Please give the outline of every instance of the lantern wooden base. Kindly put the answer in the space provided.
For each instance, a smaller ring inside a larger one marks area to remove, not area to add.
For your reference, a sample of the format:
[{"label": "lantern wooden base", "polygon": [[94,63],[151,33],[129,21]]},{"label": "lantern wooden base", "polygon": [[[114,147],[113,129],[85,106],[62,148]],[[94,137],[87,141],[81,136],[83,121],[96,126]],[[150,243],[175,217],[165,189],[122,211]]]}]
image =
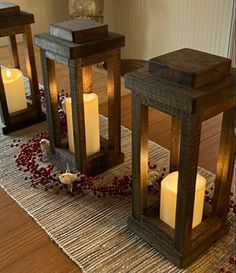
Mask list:
[{"label": "lantern wooden base", "polygon": [[3,134],[7,134],[14,131],[27,127],[34,124],[39,123],[46,120],[46,118],[45,114],[41,112],[38,114],[36,109],[30,104],[28,102],[28,108],[24,110],[18,111],[14,113],[10,114],[10,123],[6,124],[5,125],[2,129]]},{"label": "lantern wooden base", "polygon": [[174,234],[174,230],[166,225],[166,224],[157,218],[150,217],[146,216],[141,216],[140,222],[132,216],[128,216],[128,227],[140,237],[156,249],[163,255],[173,262],[176,266],[183,268],[190,264],[220,238],[228,232],[230,227],[228,222],[221,225],[220,221],[217,217],[208,218],[193,230],[193,239],[192,246],[187,253],[183,254],[176,250],[174,245],[174,241],[172,238]]},{"label": "lantern wooden base", "polygon": [[[122,153],[116,154],[109,149],[108,140],[101,138],[101,148],[99,152],[89,157],[88,156],[86,174],[92,176],[94,176],[105,171],[106,170],[120,164],[125,161],[124,160],[124,154]],[[75,154],[69,151],[68,149],[68,145],[66,144],[61,146],[63,147],[61,148],[55,148],[55,151],[53,151],[49,152],[49,158],[55,165],[56,166],[61,169],[65,169],[68,162],[70,169],[74,171],[79,169],[78,166],[79,164],[78,159],[75,158]]]},{"label": "lantern wooden base", "polygon": [[144,211],[143,215],[141,215],[139,220],[132,216],[128,217],[128,225],[131,230],[155,248],[163,255],[172,261],[176,265],[183,268],[189,265],[199,256],[221,237],[229,232],[230,224],[228,221],[222,223],[219,217],[212,215],[212,206],[207,202],[205,202],[202,222],[192,230],[190,238],[191,243],[189,249],[187,249],[185,253],[181,253],[175,246],[175,230],[161,220],[159,216],[160,210],[160,196],[156,194],[155,198]]}]

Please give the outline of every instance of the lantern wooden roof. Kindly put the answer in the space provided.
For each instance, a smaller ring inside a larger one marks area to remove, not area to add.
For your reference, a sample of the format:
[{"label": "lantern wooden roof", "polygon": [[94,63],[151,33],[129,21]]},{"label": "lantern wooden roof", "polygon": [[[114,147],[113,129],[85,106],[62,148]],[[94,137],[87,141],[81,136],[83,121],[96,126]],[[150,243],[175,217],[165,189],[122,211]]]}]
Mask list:
[{"label": "lantern wooden roof", "polygon": [[164,78],[169,79],[178,83],[187,85],[193,88],[197,88],[214,82],[220,79],[229,73],[231,65],[231,60],[223,57],[195,50],[188,48],[184,48],[179,50],[166,54],[154,58],[149,61],[149,70],[152,74],[161,76]]},{"label": "lantern wooden roof", "polygon": [[35,35],[35,45],[46,51],[63,57],[68,59],[72,59],[81,58],[95,54],[103,53],[103,52],[123,47],[124,45],[124,37],[125,36],[113,33],[107,31],[107,25],[105,25],[85,19],[76,20],[68,21],[56,24],[52,24],[50,27],[50,33],[44,33]]},{"label": "lantern wooden roof", "polygon": [[[218,111],[213,109],[220,105],[220,110],[223,111],[227,108],[234,106],[234,101],[235,97],[233,85],[233,72],[230,71],[230,60],[217,56],[201,52],[194,50],[190,51],[194,52],[195,62],[195,66],[192,62],[187,63],[187,60],[181,59],[180,55],[184,55],[184,52],[190,53],[188,49],[182,49],[174,54],[172,53],[149,60],[149,69],[143,69],[135,71],[125,75],[125,81],[126,87],[132,90],[143,98],[148,100],[150,104],[159,104],[159,109],[161,109],[165,112],[174,115],[177,109],[181,112],[187,112],[193,114],[201,114],[203,119],[210,117],[209,107],[212,107],[212,113]],[[194,79],[201,79],[201,83],[207,83],[209,79],[208,74],[213,73],[213,75],[210,80],[211,84],[203,84],[197,88],[192,87],[194,84]],[[179,63],[184,63],[184,69],[179,70],[176,59],[173,61],[172,55],[179,57]],[[181,84],[176,82],[177,80],[183,82],[187,78],[188,84]],[[204,55],[206,57],[205,62],[200,62]],[[214,73],[215,70],[222,72],[218,73]],[[196,60],[200,61],[196,64]],[[174,72],[178,70],[178,74]],[[186,69],[191,66],[191,69]],[[214,59],[214,63],[211,61]]]},{"label": "lantern wooden roof", "polygon": [[63,39],[71,41],[77,43],[81,43],[90,41],[100,39],[106,38],[108,35],[108,26],[104,24],[99,23],[95,21],[86,19],[75,19],[77,20],[63,21],[65,22],[54,23],[50,25],[50,34]]},{"label": "lantern wooden roof", "polygon": [[[0,4],[0,36],[5,36],[5,29],[3,34],[1,30],[2,29],[3,29],[15,27],[23,25],[34,23],[34,18],[33,14],[28,13],[20,10],[20,7],[17,5],[12,4],[12,3],[3,2],[1,3]],[[16,30],[15,33],[16,35]]]}]

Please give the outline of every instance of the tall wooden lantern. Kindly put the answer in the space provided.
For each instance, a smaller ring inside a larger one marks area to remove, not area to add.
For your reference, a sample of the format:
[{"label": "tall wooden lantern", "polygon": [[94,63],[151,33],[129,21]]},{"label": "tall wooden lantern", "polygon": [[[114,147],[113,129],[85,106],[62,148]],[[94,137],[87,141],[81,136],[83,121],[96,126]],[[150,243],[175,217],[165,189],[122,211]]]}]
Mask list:
[{"label": "tall wooden lantern", "polygon": [[[10,49],[13,61],[14,69],[6,69],[0,68],[0,114],[2,121],[5,126],[3,128],[3,133],[5,134],[33,124],[45,120],[45,115],[42,113],[40,99],[34,53],[30,23],[34,23],[34,15],[20,10],[19,6],[9,3],[0,3],[0,37],[8,36],[10,44]],[[23,75],[20,69],[19,55],[18,53],[16,39],[16,34],[23,34],[24,43],[26,54],[26,67],[30,85],[30,99],[26,98]]]},{"label": "tall wooden lantern", "polygon": [[[189,49],[183,49],[149,60],[149,69],[144,69],[129,73],[125,77],[125,85],[134,92],[132,104],[133,112],[133,167],[133,205],[132,215],[128,219],[128,224],[131,229],[172,261],[178,266],[183,267],[189,264],[229,230],[229,225],[227,218],[231,185],[232,181],[235,143],[234,132],[234,121],[235,99],[233,79],[230,69],[231,63],[229,59]],[[148,140],[148,107],[152,107],[172,116],[172,137],[170,167],[171,172],[161,183],[160,196],[149,206],[146,201],[146,193],[148,154],[147,146]],[[204,204],[204,195],[205,179],[197,173],[199,149],[202,122],[216,115],[223,112],[223,117],[214,189],[213,203],[210,207]]]},{"label": "tall wooden lantern", "polygon": [[[124,161],[124,156],[121,150],[120,89],[120,49],[124,44],[124,36],[117,34],[108,32],[107,26],[91,20],[81,19],[78,19],[50,25],[50,33],[35,35],[35,43],[41,50],[41,57],[44,80],[47,114],[49,130],[50,144],[50,157],[59,167],[64,168],[67,162],[72,169],[76,169],[82,172],[91,175],[95,175]],[[101,137],[99,132],[98,101],[97,95],[93,92],[92,65],[97,64],[102,62],[106,62],[108,66],[107,86],[108,104],[108,139]],[[71,98],[66,99],[65,104],[67,120],[67,126],[68,136],[67,140],[62,139],[58,109],[58,97],[55,76],[55,61],[65,64],[69,67],[70,93]]]}]

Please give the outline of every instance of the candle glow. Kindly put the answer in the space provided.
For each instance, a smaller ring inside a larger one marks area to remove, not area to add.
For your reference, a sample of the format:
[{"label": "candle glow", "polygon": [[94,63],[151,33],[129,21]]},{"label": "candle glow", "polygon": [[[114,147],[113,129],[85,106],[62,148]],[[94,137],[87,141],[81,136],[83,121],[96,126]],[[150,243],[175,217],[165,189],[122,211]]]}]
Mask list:
[{"label": "candle glow", "polygon": [[[100,138],[99,121],[98,100],[98,96],[94,93],[90,93],[86,94],[87,93],[83,94],[84,104],[84,116],[85,128],[86,150],[87,156],[89,156],[98,152],[99,152],[100,148]],[[66,98],[65,101],[65,106],[67,119],[68,141],[69,146],[69,150],[74,153],[74,139],[73,128],[72,111],[71,98]]]},{"label": "candle glow", "polygon": [[6,77],[9,78],[11,78],[12,75],[10,70],[8,68],[6,72]]},{"label": "candle glow", "polygon": [[[176,212],[177,197],[178,181],[178,177],[179,173],[176,171],[171,173],[164,178],[161,183],[161,189],[160,212],[160,219],[167,224],[173,228],[175,228]],[[206,179],[199,174],[197,174],[195,191],[194,208],[193,215],[192,228],[193,228],[202,222],[202,218],[204,202],[204,198]]]},{"label": "candle glow", "polygon": [[4,69],[2,70],[1,71],[2,77],[5,93],[8,109],[9,113],[11,113],[22,110],[27,108],[27,102],[25,94],[24,85],[23,75],[21,71],[17,69]]}]

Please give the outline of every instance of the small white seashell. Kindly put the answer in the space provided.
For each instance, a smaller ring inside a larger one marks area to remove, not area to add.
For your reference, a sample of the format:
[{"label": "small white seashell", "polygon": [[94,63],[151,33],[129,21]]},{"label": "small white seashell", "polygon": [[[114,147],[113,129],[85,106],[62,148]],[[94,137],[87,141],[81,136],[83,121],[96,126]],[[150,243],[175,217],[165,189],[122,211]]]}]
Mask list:
[{"label": "small white seashell", "polygon": [[59,174],[59,179],[61,183],[65,184],[69,185],[67,184],[71,184],[75,181],[80,179],[77,176],[77,174],[75,174],[68,172],[66,172],[64,173],[60,175]]},{"label": "small white seashell", "polygon": [[64,173],[60,175],[59,174],[59,179],[61,183],[67,185],[68,190],[72,193],[73,191],[73,182],[78,181],[80,181],[80,178],[76,175],[78,174],[74,174],[70,172],[69,164],[67,162],[67,168],[65,172],[66,173]]},{"label": "small white seashell", "polygon": [[44,152],[48,153],[50,149],[50,144],[49,140],[45,139],[41,139],[40,142],[41,148],[43,151]]}]

